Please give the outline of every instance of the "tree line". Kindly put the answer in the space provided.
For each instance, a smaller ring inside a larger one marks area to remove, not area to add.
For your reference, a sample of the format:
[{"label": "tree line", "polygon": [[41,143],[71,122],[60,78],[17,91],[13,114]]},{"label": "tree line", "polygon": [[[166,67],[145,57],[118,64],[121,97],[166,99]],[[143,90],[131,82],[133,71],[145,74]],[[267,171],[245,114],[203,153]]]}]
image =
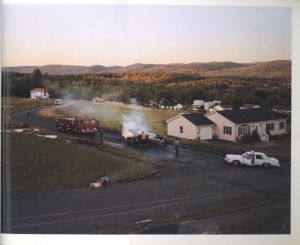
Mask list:
[{"label": "tree line", "polygon": [[185,105],[191,105],[195,99],[201,99],[206,101],[217,100],[221,100],[223,104],[231,104],[235,109],[246,103],[257,104],[267,108],[270,108],[276,105],[291,107],[291,90],[290,81],[285,80],[278,78],[242,77],[205,77],[198,74],[188,73],[171,73],[167,72],[147,73],[106,73],[96,74],[66,75],[53,75],[43,74],[37,67],[32,74],[12,73],[2,73],[2,96],[6,96],[29,97],[31,88],[40,87],[46,87],[49,91],[50,97],[57,98],[85,99],[90,100],[95,96],[100,96],[104,94],[115,94],[118,101],[128,103],[131,98],[136,98],[139,104],[148,106],[161,104],[167,106],[172,106],[178,103]]}]

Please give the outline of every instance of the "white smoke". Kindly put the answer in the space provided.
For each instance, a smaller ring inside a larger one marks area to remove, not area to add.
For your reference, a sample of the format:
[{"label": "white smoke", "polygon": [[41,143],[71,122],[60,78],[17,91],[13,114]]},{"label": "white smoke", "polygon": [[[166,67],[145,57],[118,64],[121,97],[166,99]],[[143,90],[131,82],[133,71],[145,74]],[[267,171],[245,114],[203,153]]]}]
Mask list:
[{"label": "white smoke", "polygon": [[77,101],[77,103],[75,103],[75,106],[80,113],[83,114],[91,114],[95,112],[95,111],[92,107],[88,101],[88,103],[84,101]]},{"label": "white smoke", "polygon": [[73,105],[71,106],[77,110],[75,111],[77,111],[81,114],[89,115],[94,113],[95,111],[88,101],[76,100],[74,100],[72,94],[66,93],[63,97],[63,101],[65,106],[68,106]]},{"label": "white smoke", "polygon": [[126,137],[130,137],[131,136],[136,135],[142,132],[149,132],[148,124],[147,123],[144,119],[144,114],[141,112],[134,112],[129,115],[123,115],[122,130],[122,136]]}]

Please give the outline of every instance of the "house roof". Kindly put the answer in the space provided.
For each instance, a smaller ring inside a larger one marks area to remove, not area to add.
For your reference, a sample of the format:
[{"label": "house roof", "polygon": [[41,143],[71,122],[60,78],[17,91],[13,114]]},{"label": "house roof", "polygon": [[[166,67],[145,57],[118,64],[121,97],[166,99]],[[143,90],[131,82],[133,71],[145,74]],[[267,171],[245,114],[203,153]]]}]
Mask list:
[{"label": "house roof", "polygon": [[216,123],[212,122],[212,121],[201,114],[199,113],[191,113],[187,114],[183,114],[181,115],[192,123],[197,126],[206,125],[212,125]]},{"label": "house roof", "polygon": [[35,88],[30,91],[37,92],[44,92],[45,90],[45,92],[49,91],[45,88]]},{"label": "house roof", "polygon": [[221,104],[216,103],[213,103],[213,104],[209,106],[209,108],[213,108]]},{"label": "house roof", "polygon": [[236,124],[245,123],[274,120],[285,119],[288,117],[284,115],[282,115],[273,111],[269,111],[265,109],[261,108],[254,108],[253,109],[249,109],[243,110],[244,109],[233,110],[229,110],[219,111],[215,112],[218,113]]}]

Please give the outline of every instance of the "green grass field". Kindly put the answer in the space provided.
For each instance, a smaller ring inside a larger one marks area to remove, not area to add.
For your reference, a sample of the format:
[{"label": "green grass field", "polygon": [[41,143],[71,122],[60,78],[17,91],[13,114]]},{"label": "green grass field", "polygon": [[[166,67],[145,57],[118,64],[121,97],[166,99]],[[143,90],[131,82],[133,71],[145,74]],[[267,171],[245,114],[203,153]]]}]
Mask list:
[{"label": "green grass field", "polygon": [[70,188],[85,187],[90,183],[94,182],[104,175],[108,175],[113,182],[120,181],[127,181],[145,177],[157,173],[156,167],[160,164],[158,161],[138,153],[127,150],[122,150],[106,146],[90,147],[65,143],[65,140],[59,139],[54,140],[30,134],[24,134],[8,133],[4,135],[8,140],[6,149],[9,151],[7,161],[2,163],[6,169],[5,173],[8,175],[9,191],[16,192],[54,190]]},{"label": "green grass field", "polygon": [[120,103],[104,103],[94,104],[88,101],[74,101],[74,103],[65,106],[47,109],[43,109],[39,114],[45,117],[55,118],[59,116],[64,116],[66,115],[71,116],[92,117],[98,119],[105,128],[111,129],[116,131],[121,132],[122,128],[122,123],[125,118],[132,117],[134,121],[137,120],[143,125],[148,127],[149,131],[159,133],[157,134],[166,133],[166,126],[164,121],[178,114],[178,112],[170,110],[163,110],[152,108],[138,107],[127,105],[123,105]]}]

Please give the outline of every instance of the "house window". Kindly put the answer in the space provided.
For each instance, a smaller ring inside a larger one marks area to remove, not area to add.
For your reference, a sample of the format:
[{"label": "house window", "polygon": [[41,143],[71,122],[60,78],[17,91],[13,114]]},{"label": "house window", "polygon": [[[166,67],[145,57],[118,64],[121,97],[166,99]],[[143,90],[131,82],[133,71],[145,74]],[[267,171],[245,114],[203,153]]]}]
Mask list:
[{"label": "house window", "polygon": [[266,131],[270,131],[274,130],[274,123],[267,123],[266,126]]},{"label": "house window", "polygon": [[224,126],[223,129],[223,134],[227,134],[231,135],[232,133],[232,128],[230,127]]},{"label": "house window", "polygon": [[183,133],[183,126],[180,126],[179,130],[180,128],[180,133]]},{"label": "house window", "polygon": [[250,135],[250,126],[248,125],[243,125],[239,127],[238,129],[238,133],[239,137],[241,135]]},{"label": "house window", "polygon": [[284,129],[285,127],[285,122],[280,122],[279,125],[279,129]]}]

